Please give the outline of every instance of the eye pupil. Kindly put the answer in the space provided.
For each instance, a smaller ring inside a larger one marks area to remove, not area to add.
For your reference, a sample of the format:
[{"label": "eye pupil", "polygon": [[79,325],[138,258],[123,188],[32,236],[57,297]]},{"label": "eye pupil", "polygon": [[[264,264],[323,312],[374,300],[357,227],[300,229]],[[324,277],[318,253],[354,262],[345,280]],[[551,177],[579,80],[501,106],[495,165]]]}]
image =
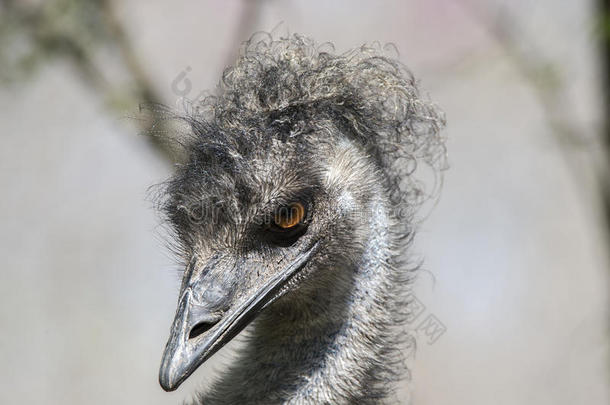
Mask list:
[{"label": "eye pupil", "polygon": [[283,229],[289,229],[294,227],[298,225],[303,219],[305,215],[305,210],[304,206],[300,203],[293,203],[286,207],[281,208],[276,214],[275,219],[275,224],[279,227]]}]

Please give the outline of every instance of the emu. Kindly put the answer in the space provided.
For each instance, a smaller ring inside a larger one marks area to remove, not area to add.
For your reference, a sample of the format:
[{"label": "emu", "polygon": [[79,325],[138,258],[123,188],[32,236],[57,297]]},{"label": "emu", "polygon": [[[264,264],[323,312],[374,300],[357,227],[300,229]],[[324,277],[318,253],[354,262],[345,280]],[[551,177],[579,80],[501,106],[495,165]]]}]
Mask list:
[{"label": "emu", "polygon": [[224,71],[217,93],[201,101],[194,112],[182,117],[189,125],[190,135],[182,141],[188,159],[163,186],[160,208],[172,231],[173,247],[183,262],[184,271],[177,309],[160,367],[159,381],[164,390],[175,390],[191,373],[247,326],[244,345],[232,365],[195,399],[202,404],[363,404],[391,402],[396,383],[406,371],[401,350],[405,337],[404,328],[415,265],[404,257],[416,228],[415,211],[426,197],[425,188],[416,178],[416,167],[432,167],[438,175],[445,153],[443,140],[439,133],[445,122],[443,113],[421,95],[410,72],[380,46],[365,46],[340,55],[300,35],[276,39],[262,33],[245,42],[236,63]]}]

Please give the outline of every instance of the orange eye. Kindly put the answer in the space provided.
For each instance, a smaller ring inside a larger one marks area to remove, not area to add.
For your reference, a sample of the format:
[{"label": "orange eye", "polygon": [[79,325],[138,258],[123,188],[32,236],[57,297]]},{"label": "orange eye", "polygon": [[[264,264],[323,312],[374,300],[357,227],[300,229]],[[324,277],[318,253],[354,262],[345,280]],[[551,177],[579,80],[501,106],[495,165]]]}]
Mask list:
[{"label": "orange eye", "polygon": [[304,219],[305,215],[305,209],[303,205],[299,202],[295,202],[286,207],[282,207],[275,215],[275,224],[280,228],[285,229],[289,229],[293,228],[299,224]]}]

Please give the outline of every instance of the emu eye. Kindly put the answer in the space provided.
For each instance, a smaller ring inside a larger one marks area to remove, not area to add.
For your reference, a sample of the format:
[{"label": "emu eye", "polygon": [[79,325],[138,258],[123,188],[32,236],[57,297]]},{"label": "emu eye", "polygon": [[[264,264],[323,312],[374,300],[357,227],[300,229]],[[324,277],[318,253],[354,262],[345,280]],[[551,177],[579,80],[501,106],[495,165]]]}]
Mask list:
[{"label": "emu eye", "polygon": [[295,228],[300,225],[305,217],[305,207],[299,202],[295,202],[287,206],[280,208],[276,213],[274,217],[274,223],[279,229],[284,230],[290,230]]}]

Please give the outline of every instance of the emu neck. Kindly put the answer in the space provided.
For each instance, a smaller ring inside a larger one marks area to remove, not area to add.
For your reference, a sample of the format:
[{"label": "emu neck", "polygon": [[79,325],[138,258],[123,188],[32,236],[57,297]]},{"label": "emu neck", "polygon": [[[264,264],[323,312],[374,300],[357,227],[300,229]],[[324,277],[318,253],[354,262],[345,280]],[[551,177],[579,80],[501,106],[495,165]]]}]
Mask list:
[{"label": "emu neck", "polygon": [[237,403],[260,404],[289,403],[351,404],[382,403],[387,397],[401,365],[400,356],[400,337],[395,327],[396,319],[394,312],[399,304],[402,286],[396,286],[393,267],[395,242],[389,231],[390,219],[383,203],[373,201],[368,236],[362,256],[353,267],[343,269],[331,268],[318,270],[330,272],[336,276],[316,288],[316,295],[292,305],[282,304],[282,299],[262,314],[249,335],[247,344],[226,375],[216,382],[211,391],[200,398],[203,404],[218,403],[222,404]]}]

